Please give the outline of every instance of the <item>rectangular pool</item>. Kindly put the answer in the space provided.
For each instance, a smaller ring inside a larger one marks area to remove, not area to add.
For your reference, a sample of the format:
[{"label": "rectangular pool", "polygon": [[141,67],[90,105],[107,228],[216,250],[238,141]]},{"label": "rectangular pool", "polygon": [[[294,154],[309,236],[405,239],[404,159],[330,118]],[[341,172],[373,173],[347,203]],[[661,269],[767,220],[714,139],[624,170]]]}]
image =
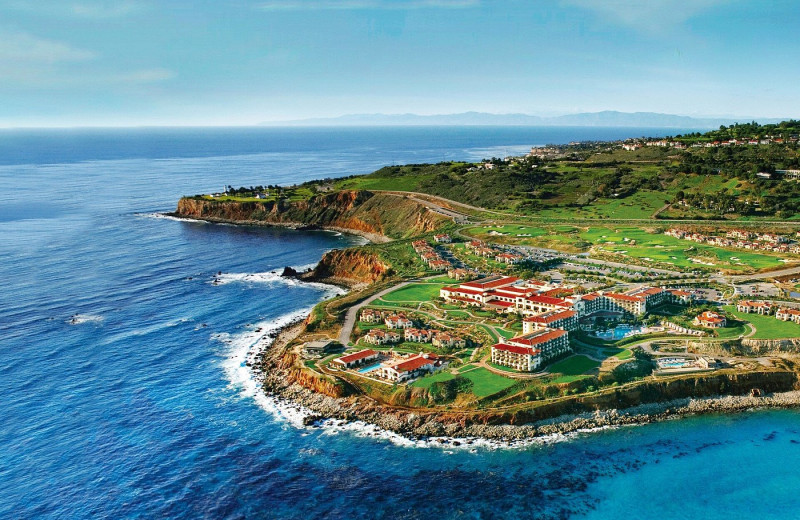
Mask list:
[{"label": "rectangular pool", "polygon": [[372,365],[371,365],[358,369],[359,374],[360,373],[366,373],[377,369],[381,367],[381,363],[377,363]]}]

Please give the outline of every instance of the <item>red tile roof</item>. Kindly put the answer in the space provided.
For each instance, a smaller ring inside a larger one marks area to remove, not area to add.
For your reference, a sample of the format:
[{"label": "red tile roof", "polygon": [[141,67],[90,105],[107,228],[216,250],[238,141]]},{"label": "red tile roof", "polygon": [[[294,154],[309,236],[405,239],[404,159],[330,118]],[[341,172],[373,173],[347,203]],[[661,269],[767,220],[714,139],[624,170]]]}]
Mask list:
[{"label": "red tile roof", "polygon": [[467,287],[486,290],[488,289],[500,287],[511,284],[519,280],[519,278],[513,277],[493,276],[482,280],[478,280],[462,284],[463,287]]},{"label": "red tile roof", "polygon": [[510,339],[509,342],[514,343],[531,346],[538,345],[563,336],[567,334],[567,332],[563,330],[557,329],[555,330],[550,330],[543,333],[535,334],[530,334]]},{"label": "red tile roof", "polygon": [[366,358],[377,354],[377,352],[371,349],[366,349],[355,353],[343,356],[336,360],[345,363],[349,363],[361,360]]},{"label": "red tile roof", "polygon": [[493,346],[492,348],[497,350],[510,352],[518,354],[527,355],[535,355],[541,351],[529,347],[525,347],[514,345],[504,344],[500,343]]},{"label": "red tile roof", "polygon": [[563,299],[547,296],[535,295],[526,298],[526,301],[548,305],[561,306],[568,307],[571,305]]},{"label": "red tile roof", "polygon": [[416,370],[424,366],[428,365],[432,365],[434,361],[419,356],[403,361],[391,367],[398,372],[407,372]]},{"label": "red tile roof", "polygon": [[564,310],[562,311],[550,312],[526,318],[522,321],[528,322],[537,323],[551,323],[558,320],[571,318],[577,314],[573,311],[569,310]]},{"label": "red tile roof", "polygon": [[458,294],[463,294],[480,295],[484,294],[484,291],[472,289],[467,289],[459,287],[444,287],[443,289],[447,292]]}]

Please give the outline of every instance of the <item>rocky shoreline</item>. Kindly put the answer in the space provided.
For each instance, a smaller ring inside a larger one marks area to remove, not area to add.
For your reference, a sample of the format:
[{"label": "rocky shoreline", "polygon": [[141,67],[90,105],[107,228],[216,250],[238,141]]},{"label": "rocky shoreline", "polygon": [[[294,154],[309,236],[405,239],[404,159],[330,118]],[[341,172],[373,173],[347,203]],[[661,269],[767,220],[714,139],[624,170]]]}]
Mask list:
[{"label": "rocky shoreline", "polygon": [[569,416],[562,416],[521,425],[503,424],[475,424],[469,417],[470,413],[440,412],[425,410],[416,411],[390,407],[374,402],[363,396],[335,398],[311,390],[289,380],[287,370],[280,365],[285,347],[303,331],[303,321],[298,321],[277,332],[271,345],[262,352],[253,367],[265,393],[276,400],[284,400],[304,410],[302,424],[309,426],[317,426],[330,419],[348,422],[361,422],[412,440],[436,439],[439,443],[452,445],[473,444],[478,439],[509,444],[530,440],[630,425],[638,425],[702,414],[742,412],[755,409],[800,407],[800,391],[776,393],[758,397],[748,396],[724,396],[705,398],[686,398],[657,403],[644,404],[630,408],[605,410]]}]

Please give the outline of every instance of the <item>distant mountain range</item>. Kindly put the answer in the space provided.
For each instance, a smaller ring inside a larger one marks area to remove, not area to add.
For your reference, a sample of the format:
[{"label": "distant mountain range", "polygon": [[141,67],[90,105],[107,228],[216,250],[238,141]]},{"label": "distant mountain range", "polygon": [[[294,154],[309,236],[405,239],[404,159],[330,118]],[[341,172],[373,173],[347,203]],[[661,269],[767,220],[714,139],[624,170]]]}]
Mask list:
[{"label": "distant mountain range", "polygon": [[261,123],[267,126],[431,126],[439,125],[446,126],[492,125],[501,126],[593,126],[616,127],[693,128],[713,128],[738,122],[743,123],[755,120],[762,124],[779,122],[789,118],[758,118],[746,117],[714,118],[701,118],[649,112],[640,112],[630,113],[614,111],[604,111],[591,113],[581,113],[550,117],[542,117],[518,113],[514,114],[497,114],[478,112],[467,112],[455,114],[428,115],[406,114],[354,114],[328,118],[319,118]]}]

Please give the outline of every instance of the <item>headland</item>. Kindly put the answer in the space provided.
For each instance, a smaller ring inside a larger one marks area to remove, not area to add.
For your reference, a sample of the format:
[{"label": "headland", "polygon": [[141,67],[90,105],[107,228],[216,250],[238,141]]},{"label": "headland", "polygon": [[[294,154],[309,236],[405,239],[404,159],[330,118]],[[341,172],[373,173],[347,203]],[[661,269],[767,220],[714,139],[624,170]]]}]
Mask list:
[{"label": "headland", "polygon": [[369,175],[290,186],[260,186],[182,198],[173,216],[228,223],[332,230],[363,235],[372,244],[329,252],[302,279],[348,286],[348,294],[319,303],[305,320],[283,330],[261,354],[257,364],[265,391],[311,410],[307,422],[328,418],[366,422],[406,436],[517,439],[674,418],[688,414],[729,412],[761,407],[788,407],[800,404],[800,241],[800,190],[796,122],[775,125],[739,125],[706,134],[534,148],[529,155],[477,162],[387,167]]}]

